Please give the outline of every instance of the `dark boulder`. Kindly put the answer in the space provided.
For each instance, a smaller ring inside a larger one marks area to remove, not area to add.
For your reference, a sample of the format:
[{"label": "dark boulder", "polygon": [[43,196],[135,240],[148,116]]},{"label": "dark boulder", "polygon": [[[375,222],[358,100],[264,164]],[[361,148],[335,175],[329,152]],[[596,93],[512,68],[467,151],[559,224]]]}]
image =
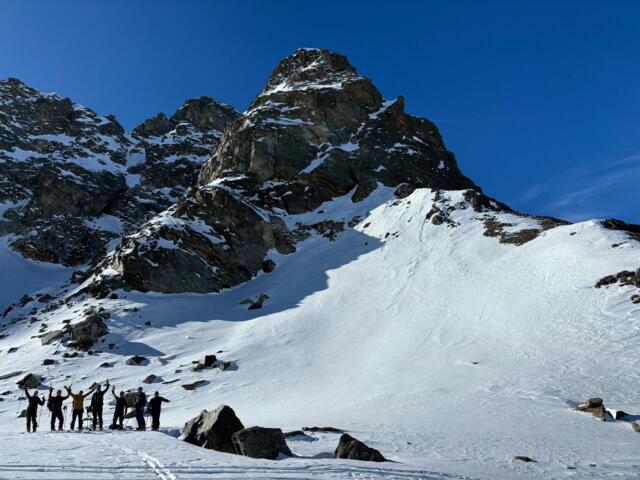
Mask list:
[{"label": "dark boulder", "polygon": [[145,359],[147,358],[140,356],[136,355],[132,357],[131,357],[126,361],[126,365],[135,366],[140,366],[148,364],[148,359]]},{"label": "dark boulder", "polygon": [[253,458],[261,458],[275,460],[281,453],[292,457],[292,453],[286,443],[282,430],[278,428],[265,428],[256,426],[248,428],[235,432],[232,436],[232,441],[237,454]]},{"label": "dark boulder", "polygon": [[335,451],[335,458],[339,458],[356,460],[380,462],[385,462],[386,460],[381,453],[377,450],[369,447],[362,442],[354,438],[347,434],[343,434],[340,438],[338,446]]},{"label": "dark boulder", "polygon": [[611,418],[609,414],[603,404],[603,400],[598,397],[594,397],[588,399],[583,403],[575,407],[575,410],[583,412],[590,413],[597,418],[604,421],[608,418],[607,417]]},{"label": "dark boulder", "polygon": [[263,293],[261,293],[257,298],[255,301],[251,299],[246,299],[241,302],[243,304],[249,305],[248,310],[250,310],[261,309],[266,301],[270,298],[267,294]]},{"label": "dark boulder", "polygon": [[527,463],[531,462],[535,462],[536,461],[527,456],[516,456],[515,455],[514,460],[525,462]]},{"label": "dark boulder", "polygon": [[312,427],[304,427],[301,429],[305,432],[313,432],[332,433],[343,433],[343,430],[332,427],[321,427],[316,426]]},{"label": "dark boulder", "polygon": [[21,389],[25,388],[30,389],[36,388],[43,382],[40,376],[30,373],[17,382],[17,386]]},{"label": "dark boulder", "polygon": [[189,384],[185,384],[181,385],[183,389],[190,391],[194,390],[199,387],[205,385],[207,382],[204,380],[198,380],[194,382]]},{"label": "dark boulder", "polygon": [[201,414],[186,423],[183,429],[181,437],[183,440],[194,445],[210,449],[228,453],[237,453],[232,441],[233,434],[245,428],[231,407],[222,405],[213,411],[202,410]]},{"label": "dark boulder", "polygon": [[276,267],[276,263],[272,260],[268,259],[262,262],[262,269],[265,273],[269,273],[273,271]]},{"label": "dark boulder", "polygon": [[204,366],[208,368],[213,367],[217,360],[217,359],[216,355],[205,355],[204,362]]},{"label": "dark boulder", "polygon": [[71,325],[71,338],[75,345],[81,348],[86,349],[98,342],[99,338],[107,334],[108,330],[104,322],[104,316],[96,313],[90,313],[84,320],[76,324]]}]

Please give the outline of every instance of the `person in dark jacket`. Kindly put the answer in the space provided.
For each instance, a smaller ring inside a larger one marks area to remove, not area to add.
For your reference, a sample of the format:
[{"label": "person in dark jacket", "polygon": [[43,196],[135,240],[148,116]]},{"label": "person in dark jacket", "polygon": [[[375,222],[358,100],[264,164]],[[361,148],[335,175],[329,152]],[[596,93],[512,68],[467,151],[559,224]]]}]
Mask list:
[{"label": "person in dark jacket", "polygon": [[169,402],[171,401],[159,396],[159,392],[156,391],[153,398],[149,402],[149,411],[152,417],[152,430],[158,430],[160,425],[160,420],[161,406],[163,402]]},{"label": "person in dark jacket", "polygon": [[95,387],[95,390],[92,396],[90,405],[91,407],[92,418],[92,422],[93,430],[96,430],[98,424],[101,431],[103,428],[103,416],[104,394],[108,391],[109,387],[109,383],[107,379],[106,385],[104,391],[99,384]]},{"label": "person in dark jacket", "polygon": [[146,430],[146,425],[144,417],[144,409],[147,403],[146,395],[143,391],[142,387],[139,387],[135,399],[135,404],[136,418],[138,425],[137,430]]},{"label": "person in dark jacket", "polygon": [[73,398],[72,407],[73,408],[72,419],[70,429],[72,430],[74,429],[76,418],[78,421],[78,430],[81,431],[83,426],[82,424],[83,422],[84,399],[88,396],[94,391],[92,387],[85,395],[82,390],[75,394],[71,391],[69,387],[65,386],[65,388],[70,396]]},{"label": "person in dark jacket", "polygon": [[124,391],[120,392],[119,396],[116,396],[115,389],[115,385],[112,389],[112,394],[116,402],[112,425],[111,425],[110,429],[118,429],[122,430],[123,428],[124,417],[126,413],[127,408],[127,404]]},{"label": "person in dark jacket", "polygon": [[27,398],[28,404],[26,412],[26,418],[27,432],[31,432],[31,427],[34,433],[36,432],[38,424],[37,423],[37,412],[38,406],[44,405],[45,401],[43,397],[38,396],[38,392],[34,391],[33,395],[30,395],[27,389],[23,388]]},{"label": "person in dark jacket", "polygon": [[62,407],[65,400],[69,398],[69,395],[65,396],[62,396],[62,390],[57,390],[57,396],[52,396],[53,388],[50,388],[49,393],[47,404],[48,407],[51,412],[51,432],[56,430],[55,426],[56,418],[58,421],[58,430],[62,431],[64,419]]}]

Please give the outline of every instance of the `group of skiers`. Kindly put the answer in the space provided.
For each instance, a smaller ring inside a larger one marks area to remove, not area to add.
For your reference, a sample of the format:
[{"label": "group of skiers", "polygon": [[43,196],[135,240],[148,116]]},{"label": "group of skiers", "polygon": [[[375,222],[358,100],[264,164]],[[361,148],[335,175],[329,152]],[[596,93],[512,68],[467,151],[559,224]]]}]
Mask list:
[{"label": "group of skiers", "polygon": [[[93,386],[86,394],[81,390],[76,393],[72,392],[70,388],[65,386],[68,395],[64,396],[62,390],[57,390],[56,395],[53,395],[53,388],[49,388],[49,395],[47,401],[47,406],[51,413],[51,430],[55,431],[56,420],[58,424],[58,430],[62,431],[64,422],[66,406],[62,405],[70,396],[72,400],[72,416],[70,429],[74,431],[76,420],[78,424],[78,431],[82,430],[83,425],[84,405],[85,398],[91,395],[90,407],[86,410],[92,414],[92,430],[103,429],[103,416],[104,396],[108,391],[110,386],[108,380],[103,390],[100,385]],[[140,386],[134,396],[135,415],[137,422],[137,430],[146,430],[145,413],[145,406],[152,419],[152,430],[158,430],[160,426],[161,403],[170,401],[160,396],[158,391],[148,402],[144,390]],[[45,404],[44,395],[38,395],[37,390],[31,395],[25,387],[25,392],[28,404],[26,411],[26,420],[27,432],[36,432],[38,426],[37,419],[38,407]],[[125,392],[121,390],[117,396],[114,385],[111,391],[115,401],[115,409],[110,429],[123,429],[124,420],[128,406]]]}]

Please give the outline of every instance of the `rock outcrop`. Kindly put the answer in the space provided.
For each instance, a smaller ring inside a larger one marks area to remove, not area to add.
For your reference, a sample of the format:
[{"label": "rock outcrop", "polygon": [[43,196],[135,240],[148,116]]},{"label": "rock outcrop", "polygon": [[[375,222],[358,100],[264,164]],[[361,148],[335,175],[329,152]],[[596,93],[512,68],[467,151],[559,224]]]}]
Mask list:
[{"label": "rock outcrop", "polygon": [[83,321],[70,325],[72,345],[79,347],[77,348],[87,349],[96,343],[100,338],[108,333],[108,329],[104,322],[105,318],[105,315],[95,312],[90,312]]},{"label": "rock outcrop", "polygon": [[19,381],[17,383],[18,388],[23,389],[33,389],[38,387],[42,382],[42,378],[38,375],[31,373],[26,375]]},{"label": "rock outcrop", "polygon": [[101,116],[87,108],[54,94],[44,94],[14,78],[0,81],[0,218],[0,235],[11,233],[15,235],[10,246],[24,255],[42,261],[72,265],[86,263],[103,251],[108,242],[134,229],[155,214],[168,207],[184,194],[187,188],[195,184],[201,166],[217,143],[226,125],[239,116],[235,110],[205,97],[187,101],[170,119],[162,115],[147,120],[128,135],[113,116]]},{"label": "rock outcrop", "polygon": [[245,427],[242,424],[231,407],[223,405],[212,411],[203,410],[201,414],[186,423],[183,429],[181,437],[183,440],[194,445],[210,449],[228,453],[236,453],[232,440],[232,435]]},{"label": "rock outcrop", "polygon": [[232,441],[237,454],[253,458],[260,458],[274,460],[281,454],[292,456],[292,453],[287,445],[285,438],[281,429],[275,428],[251,427],[235,432],[232,436]]},{"label": "rock outcrop", "polygon": [[595,417],[601,420],[606,420],[608,413],[603,403],[602,398],[594,397],[590,398],[583,403],[575,407],[575,410],[583,412],[590,413]]},{"label": "rock outcrop", "polygon": [[335,451],[335,458],[339,458],[355,460],[381,462],[385,462],[386,460],[382,454],[377,450],[369,447],[362,442],[345,433],[341,435],[338,446]]}]

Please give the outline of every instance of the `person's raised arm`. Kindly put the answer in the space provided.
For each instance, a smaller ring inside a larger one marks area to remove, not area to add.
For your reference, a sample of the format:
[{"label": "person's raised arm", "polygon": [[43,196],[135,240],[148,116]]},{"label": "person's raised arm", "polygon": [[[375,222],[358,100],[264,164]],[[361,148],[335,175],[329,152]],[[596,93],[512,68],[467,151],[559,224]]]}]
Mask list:
[{"label": "person's raised arm", "polygon": [[109,389],[109,385],[110,387],[108,380],[103,391],[101,391],[102,394],[106,393]]},{"label": "person's raised arm", "polygon": [[27,398],[30,399],[31,399],[31,396],[28,391],[26,387],[25,386],[24,391],[25,393]]},{"label": "person's raised arm", "polygon": [[53,389],[54,388],[50,388],[49,391],[49,395],[48,397],[50,400],[52,395]]},{"label": "person's raised arm", "polygon": [[40,396],[42,397],[39,397],[38,401],[40,405],[44,405],[45,403],[45,401],[44,396]]},{"label": "person's raised arm", "polygon": [[64,386],[65,390],[68,392],[68,396],[72,396],[73,394],[71,390],[68,386]]},{"label": "person's raised arm", "polygon": [[170,400],[167,399],[163,397],[160,397],[161,402],[165,402],[170,403]]}]

